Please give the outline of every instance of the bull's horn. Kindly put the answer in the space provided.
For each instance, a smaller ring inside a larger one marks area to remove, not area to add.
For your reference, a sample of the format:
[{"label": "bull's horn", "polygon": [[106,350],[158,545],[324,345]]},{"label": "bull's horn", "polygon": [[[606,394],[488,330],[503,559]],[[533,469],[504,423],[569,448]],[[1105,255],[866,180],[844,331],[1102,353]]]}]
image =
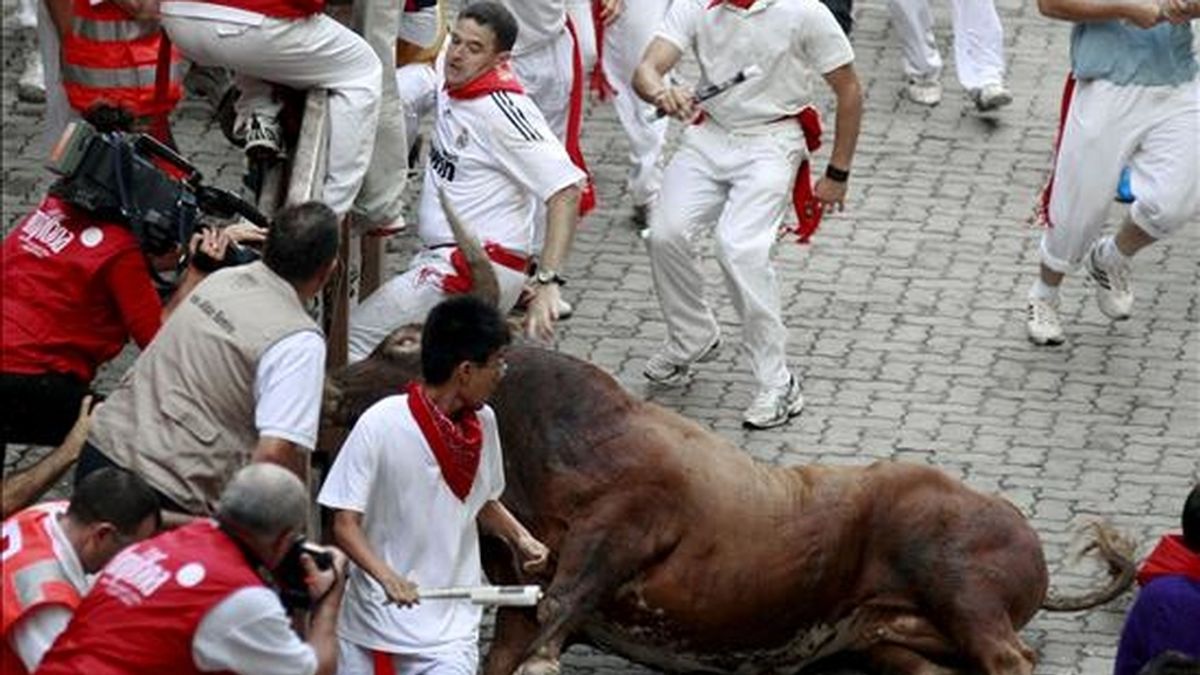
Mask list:
[{"label": "bull's horn", "polygon": [[467,261],[473,282],[471,293],[498,308],[500,295],[498,279],[484,250],[478,240],[456,214],[443,189],[438,188],[438,197],[457,244]]}]

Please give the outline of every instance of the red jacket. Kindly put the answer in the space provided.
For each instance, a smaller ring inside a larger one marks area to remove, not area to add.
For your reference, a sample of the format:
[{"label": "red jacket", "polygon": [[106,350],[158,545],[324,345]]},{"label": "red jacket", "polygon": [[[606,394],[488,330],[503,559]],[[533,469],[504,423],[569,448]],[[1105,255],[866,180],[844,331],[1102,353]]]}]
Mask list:
[{"label": "red jacket", "polygon": [[83,599],[66,631],[58,639],[38,669],[38,675],[199,675],[192,656],[192,640],[202,619],[217,604],[240,589],[264,585],[235,543],[210,520],[200,520],[134,545],[119,553],[102,572],[90,593]]},{"label": "red jacket", "polygon": [[162,308],[135,236],[123,225],[89,220],[83,213],[56,198],[49,197],[4,239],[0,253],[0,283],[4,300],[0,305],[0,372],[17,374],[68,373],[90,382],[97,367],[117,355],[132,336],[141,348],[148,344],[161,324]]},{"label": "red jacket", "polygon": [[[173,109],[182,97],[182,82],[186,69],[178,51],[163,41],[165,37],[156,20],[136,20],[112,1],[104,1],[94,5],[88,0],[75,0],[72,9],[72,24],[63,42],[61,76],[63,86],[72,107],[81,112],[98,103],[105,102],[126,108],[137,117],[164,115]],[[166,70],[159,87],[158,66],[161,56],[165,57]]]},{"label": "red jacket", "polygon": [[2,547],[2,595],[0,607],[0,674],[27,675],[26,667],[10,644],[10,632],[17,623],[34,610],[51,605],[60,605],[73,610],[81,600],[79,592],[67,577],[55,554],[53,541],[46,529],[46,519],[56,517],[67,510],[67,502],[53,502],[31,507],[17,513],[3,522]]}]

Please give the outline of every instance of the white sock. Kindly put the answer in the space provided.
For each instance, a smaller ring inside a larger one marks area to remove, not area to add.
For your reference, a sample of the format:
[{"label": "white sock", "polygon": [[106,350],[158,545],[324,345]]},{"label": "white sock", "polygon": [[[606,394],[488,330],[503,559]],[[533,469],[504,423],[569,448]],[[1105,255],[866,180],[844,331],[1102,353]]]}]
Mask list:
[{"label": "white sock", "polygon": [[1099,262],[1106,267],[1112,268],[1128,264],[1128,258],[1120,251],[1115,242],[1115,237],[1109,236],[1103,239],[1099,246]]},{"label": "white sock", "polygon": [[1029,294],[1029,299],[1036,299],[1051,303],[1057,303],[1059,299],[1059,287],[1049,285],[1039,276],[1030,289]]}]

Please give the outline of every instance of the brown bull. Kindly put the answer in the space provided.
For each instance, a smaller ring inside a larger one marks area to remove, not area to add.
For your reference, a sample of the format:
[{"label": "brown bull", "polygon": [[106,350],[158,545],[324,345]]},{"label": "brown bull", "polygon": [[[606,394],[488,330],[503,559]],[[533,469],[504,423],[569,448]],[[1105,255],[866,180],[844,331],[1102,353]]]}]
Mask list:
[{"label": "brown bull", "polygon": [[[811,466],[777,467],[755,462],[725,439],[669,410],[633,397],[605,372],[573,357],[522,345],[509,353],[510,369],[493,400],[505,451],[507,490],[502,500],[555,553],[553,573],[541,579],[522,576],[503,547],[485,547],[485,567],[495,583],[543,583],[547,594],[536,612],[501,608],[486,673],[553,669],[566,643],[583,640],[649,666],[667,671],[758,672],[793,671],[829,655],[854,652],[885,672],[928,675],[963,671],[999,675],[1027,675],[1033,671],[1034,654],[1015,634],[1041,608],[1082,609],[1111,599],[1130,586],[1133,570],[1128,551],[1118,551],[1104,529],[1096,528],[1096,540],[1114,575],[1107,587],[1083,599],[1047,601],[1047,571],[1037,534],[1013,506],[998,497],[983,495],[931,467],[891,462],[856,468]],[[326,423],[345,427],[372,402],[417,374],[418,332],[401,329],[368,360],[332,378]]]}]

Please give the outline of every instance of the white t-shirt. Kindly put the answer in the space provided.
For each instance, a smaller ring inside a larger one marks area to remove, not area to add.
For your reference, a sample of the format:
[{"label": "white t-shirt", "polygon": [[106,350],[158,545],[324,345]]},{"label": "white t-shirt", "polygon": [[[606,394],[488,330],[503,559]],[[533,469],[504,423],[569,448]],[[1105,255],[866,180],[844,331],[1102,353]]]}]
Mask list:
[{"label": "white t-shirt", "polygon": [[306,330],[289,335],[270,346],[258,360],[254,389],[256,402],[255,423],[260,436],[269,436],[292,442],[309,450],[315,447],[319,427],[321,398],[324,384],[326,347],[324,339],[320,333]]},{"label": "white t-shirt", "polygon": [[[499,498],[504,489],[503,462],[494,412],[486,406],[478,411],[483,437],[480,462],[473,486],[465,501],[460,501],[446,484],[437,461],[409,409],[407,394],[382,399],[363,414],[338,454],[317,500],[326,507],[363,513],[363,528],[371,549],[395,571],[423,588],[480,585],[482,577],[476,518],[485,502]],[[340,637],[366,648],[397,653],[435,652],[465,642],[476,642],[482,609],[466,600],[427,600],[410,609],[385,604],[386,596],[377,581],[352,564],[338,625]]]},{"label": "white t-shirt", "polygon": [[277,596],[268,588],[260,586],[240,589],[224,599],[207,612],[200,622],[192,642],[193,662],[201,672],[233,672],[239,675],[313,675],[319,667],[315,651],[297,636]]},{"label": "white t-shirt", "polygon": [[734,88],[705,102],[703,108],[717,125],[730,129],[746,129],[777,121],[796,114],[811,101],[811,70],[826,74],[855,60],[851,45],[830,11],[818,0],[759,0],[745,10],[724,2],[710,8],[711,0],[674,0],[657,35],[685,51],[690,49],[696,54],[701,74],[700,86],[725,81],[755,63],[762,69],[762,75],[739,84]]},{"label": "white t-shirt", "polygon": [[[9,631],[8,641],[29,672],[34,671],[58,636],[65,630],[72,616],[72,611],[61,605],[47,605],[28,613]],[[73,547],[62,530],[55,514],[43,520],[44,527],[51,540],[54,553],[65,576],[81,595],[85,595],[91,584]],[[65,504],[57,513],[65,513]]]},{"label": "white t-shirt", "polygon": [[507,92],[497,92],[470,99],[453,99],[440,87],[437,102],[437,116],[419,206],[419,235],[426,246],[453,243],[454,239],[436,192],[442,187],[460,219],[481,239],[521,253],[531,253],[531,230],[537,206],[567,186],[581,184],[587,176],[572,163],[563,146],[550,129],[538,107],[525,95]]},{"label": "white t-shirt", "polygon": [[541,47],[555,38],[565,30],[567,13],[565,0],[500,0],[502,4],[512,13],[518,25],[518,33],[513,52],[516,55]]}]

